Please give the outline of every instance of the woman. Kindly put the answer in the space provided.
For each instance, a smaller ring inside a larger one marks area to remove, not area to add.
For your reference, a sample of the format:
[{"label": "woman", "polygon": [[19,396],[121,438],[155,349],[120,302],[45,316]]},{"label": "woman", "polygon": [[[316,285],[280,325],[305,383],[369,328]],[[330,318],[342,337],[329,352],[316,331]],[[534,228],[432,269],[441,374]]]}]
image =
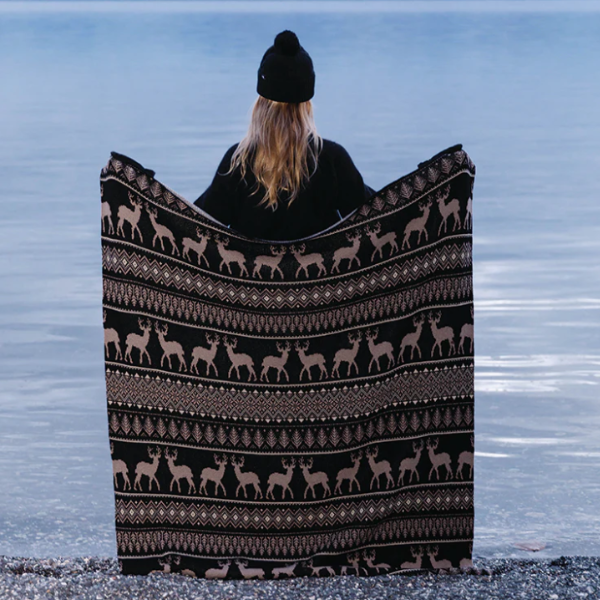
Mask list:
[{"label": "woman", "polygon": [[362,204],[374,192],[365,183],[343,146],[318,136],[314,122],[311,100],[314,94],[315,75],[311,58],[300,45],[296,34],[286,30],[276,36],[274,45],[267,50],[259,66],[257,89],[259,96],[254,106],[246,138],[226,151],[210,187],[194,202],[217,220],[250,237],[271,240],[294,240],[309,236],[327,228]]}]

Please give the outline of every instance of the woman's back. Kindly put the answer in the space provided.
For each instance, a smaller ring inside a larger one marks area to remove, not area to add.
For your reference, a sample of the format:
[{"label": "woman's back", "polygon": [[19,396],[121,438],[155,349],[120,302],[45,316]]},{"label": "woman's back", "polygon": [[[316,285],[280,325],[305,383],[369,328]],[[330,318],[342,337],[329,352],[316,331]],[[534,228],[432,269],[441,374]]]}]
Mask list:
[{"label": "woman's back", "polygon": [[242,177],[239,167],[229,173],[232,157],[238,145],[232,146],[223,157],[211,186],[194,202],[215,218],[235,230],[250,237],[275,240],[293,240],[309,236],[323,230],[332,225],[361,205],[374,191],[366,185],[345,149],[341,145],[329,140],[323,140],[323,146],[319,154],[317,168],[292,202],[288,204],[288,194],[280,193],[278,205],[274,210],[259,204],[263,193],[253,193],[257,188],[257,181],[251,169]]}]

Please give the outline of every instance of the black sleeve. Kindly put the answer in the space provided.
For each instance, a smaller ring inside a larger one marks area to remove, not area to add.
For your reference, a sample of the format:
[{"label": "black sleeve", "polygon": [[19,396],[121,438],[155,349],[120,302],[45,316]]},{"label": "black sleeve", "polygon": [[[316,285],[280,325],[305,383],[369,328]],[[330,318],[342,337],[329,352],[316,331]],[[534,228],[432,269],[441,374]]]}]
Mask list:
[{"label": "black sleeve", "polygon": [[373,194],[373,190],[365,184],[360,174],[346,150],[340,144],[335,144],[335,162],[338,188],[337,205],[335,208],[339,211],[342,217],[345,216],[360,206]]},{"label": "black sleeve", "polygon": [[235,195],[236,181],[233,173],[227,174],[230,168],[231,162],[231,158],[237,146],[237,144],[230,148],[225,154],[218,168],[211,184],[206,190],[194,203],[214,218],[226,225],[230,225],[235,215]]}]

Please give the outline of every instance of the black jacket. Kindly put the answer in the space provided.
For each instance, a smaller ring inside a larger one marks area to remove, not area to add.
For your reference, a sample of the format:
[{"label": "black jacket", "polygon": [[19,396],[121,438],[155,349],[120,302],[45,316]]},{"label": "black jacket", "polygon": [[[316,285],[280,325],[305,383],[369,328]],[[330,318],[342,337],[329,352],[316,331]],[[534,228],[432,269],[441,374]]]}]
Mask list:
[{"label": "black jacket", "polygon": [[345,149],[335,142],[324,140],[323,147],[318,159],[317,170],[291,205],[282,197],[276,210],[258,205],[263,195],[263,189],[251,196],[257,182],[250,170],[246,174],[246,181],[242,180],[239,169],[226,176],[236,144],[226,152],[209,187],[194,203],[219,221],[237,231],[250,237],[271,240],[295,240],[317,233],[332,225],[361,205],[375,192],[366,185]]}]

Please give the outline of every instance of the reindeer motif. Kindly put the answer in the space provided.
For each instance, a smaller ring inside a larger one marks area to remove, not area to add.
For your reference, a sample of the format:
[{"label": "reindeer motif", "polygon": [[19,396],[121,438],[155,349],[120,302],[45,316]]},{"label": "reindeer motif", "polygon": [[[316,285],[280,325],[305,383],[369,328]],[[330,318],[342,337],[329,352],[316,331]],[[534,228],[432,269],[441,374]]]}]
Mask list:
[{"label": "reindeer motif", "polygon": [[343,574],[347,574],[348,569],[354,569],[357,576],[360,576],[360,570],[362,569],[365,573],[365,575],[368,575],[368,570],[364,567],[360,567],[359,563],[361,559],[361,556],[359,552],[355,552],[347,555],[347,559],[349,566],[342,567]]},{"label": "reindeer motif", "polygon": [[307,485],[304,495],[304,499],[306,499],[309,490],[311,491],[314,499],[316,499],[315,486],[319,485],[323,485],[324,498],[331,495],[331,491],[328,482],[328,476],[324,471],[309,473],[313,466],[313,457],[306,459],[300,457],[299,464]]},{"label": "reindeer motif", "polygon": [[210,265],[205,255],[207,244],[211,234],[208,231],[204,232],[197,226],[196,232],[199,242],[193,239],[185,236],[182,240],[182,249],[183,247],[182,257],[186,259],[190,260],[190,251],[194,251],[197,255],[198,266],[201,266],[203,260],[208,268]]},{"label": "reindeer motif", "polygon": [[157,322],[155,325],[155,330],[158,335],[160,345],[163,351],[161,359],[161,369],[163,366],[164,361],[166,357],[168,367],[171,371],[172,367],[171,356],[176,355],[179,361],[179,372],[187,370],[183,347],[178,341],[167,341],[165,338],[168,332],[168,325],[165,323],[162,324]]},{"label": "reindeer motif", "polygon": [[444,232],[447,232],[447,221],[450,215],[454,217],[453,232],[460,227],[460,217],[459,213],[460,207],[458,199],[453,199],[447,204],[445,204],[445,200],[449,197],[450,191],[450,186],[447,186],[444,191],[439,194],[436,198],[442,219],[438,231],[438,236],[441,232],[443,226],[444,228]]},{"label": "reindeer motif", "polygon": [[174,573],[173,564],[176,568],[180,564],[181,556],[176,556],[169,555],[165,557],[158,559],[158,563],[162,568],[162,570],[155,570],[149,572],[151,573],[160,573],[169,574]]},{"label": "reindeer motif", "polygon": [[231,366],[228,373],[228,378],[231,378],[231,374],[234,368],[238,379],[241,379],[239,369],[241,366],[245,366],[248,370],[249,376],[249,381],[258,379],[255,372],[253,359],[247,354],[243,353],[235,353],[234,351],[237,346],[237,339],[233,338],[229,338],[225,337],[223,342],[226,348],[227,354],[231,363]]},{"label": "reindeer motif", "polygon": [[347,239],[351,244],[351,246],[345,246],[337,249],[333,255],[333,263],[331,273],[340,272],[339,267],[342,260],[349,260],[348,270],[350,270],[354,261],[356,261],[358,268],[362,265],[357,255],[360,247],[361,234],[359,230],[353,234],[349,233],[345,234]]},{"label": "reindeer motif", "polygon": [[[105,353],[107,358],[110,358],[109,347],[111,343],[115,345],[115,360],[122,359],[122,353],[120,345],[120,338],[117,331],[112,328],[104,328],[104,339]],[[103,323],[106,323],[107,316],[106,309],[103,312]]]},{"label": "reindeer motif", "polygon": [[396,252],[398,251],[397,237],[395,232],[389,232],[380,237],[377,237],[381,230],[381,223],[377,223],[373,226],[367,226],[366,231],[368,237],[375,248],[371,257],[371,261],[372,263],[376,255],[380,256],[381,260],[383,260],[383,249],[386,245],[390,244],[390,257]]},{"label": "reindeer motif", "polygon": [[158,490],[160,491],[160,485],[156,477],[156,473],[159,465],[159,460],[162,452],[160,447],[154,447],[156,448],[148,447],[147,449],[149,457],[152,459],[152,463],[141,461],[136,465],[135,472],[136,476],[134,482],[134,490],[142,491],[141,480],[143,476],[148,477],[149,483],[149,491],[152,491],[152,483],[155,482]]},{"label": "reindeer motif", "polygon": [[305,562],[306,567],[311,570],[310,576],[319,577],[321,576],[321,570],[325,570],[329,576],[335,576],[335,572],[333,568],[327,565],[323,566],[315,566],[313,558],[312,558]]},{"label": "reindeer motif", "polygon": [[118,218],[117,229],[117,235],[125,237],[123,226],[126,220],[130,225],[131,229],[132,241],[135,240],[135,233],[137,232],[142,243],[143,241],[143,237],[138,225],[141,214],[142,202],[129,191],[129,199],[134,208],[132,209],[124,205],[119,206],[117,214]]},{"label": "reindeer motif", "polygon": [[218,561],[219,568],[215,567],[207,569],[204,575],[204,578],[209,579],[222,579],[226,578],[230,567],[232,563],[231,559],[226,561]]},{"label": "reindeer motif", "polygon": [[[460,339],[458,347],[458,353],[464,353],[464,343],[467,338],[470,340],[470,353],[473,353],[474,329],[474,322],[470,323],[465,323],[462,327],[460,333]],[[471,315],[471,319],[474,321],[474,311],[471,305],[470,311]]]},{"label": "reindeer motif", "polygon": [[406,561],[401,564],[401,569],[419,569],[422,567],[422,563],[424,552],[423,546],[411,546],[410,551],[415,560],[414,562]]},{"label": "reindeer motif", "polygon": [[446,470],[446,480],[452,478],[451,460],[449,454],[444,452],[438,454],[434,453],[438,446],[439,440],[437,437],[435,440],[431,439],[427,439],[427,445],[429,458],[432,464],[428,477],[431,481],[432,472],[433,474],[434,470],[439,481],[440,478],[438,470],[440,466],[444,466]]},{"label": "reindeer motif", "polygon": [[348,369],[347,376],[350,376],[352,367],[354,366],[357,376],[359,371],[356,359],[362,335],[359,330],[356,334],[348,333],[348,339],[352,346],[351,348],[344,348],[337,350],[337,351],[334,357],[334,363],[332,371],[332,377],[335,376],[339,377],[339,368],[342,363],[348,363]]},{"label": "reindeer motif", "polygon": [[237,460],[235,456],[231,458],[231,463],[234,468],[235,474],[239,482],[239,484],[236,490],[236,497],[237,499],[240,489],[243,489],[244,497],[247,498],[247,492],[246,488],[249,484],[253,486],[255,493],[255,500],[263,497],[263,496],[260,486],[260,479],[256,473],[248,471],[242,473],[241,469],[244,465],[245,459],[242,455]]},{"label": "reindeer motif", "polygon": [[368,462],[373,474],[370,484],[370,489],[372,489],[375,481],[377,484],[377,489],[381,488],[380,487],[379,477],[385,473],[386,479],[386,489],[394,485],[394,481],[391,474],[392,469],[390,464],[386,459],[378,462],[375,460],[378,455],[378,447],[375,446],[366,450],[366,455],[368,459]]},{"label": "reindeer motif", "polygon": [[273,280],[276,272],[278,273],[283,281],[284,276],[280,266],[283,256],[286,254],[287,250],[284,246],[279,247],[275,246],[270,246],[270,248],[272,255],[258,255],[255,260],[255,265],[253,269],[252,276],[262,279],[261,270],[264,266],[270,269],[270,279]]},{"label": "reindeer motif", "polygon": [[472,227],[473,220],[472,219],[472,194],[468,199],[467,201],[465,219],[464,218],[463,228],[467,230],[468,226]]},{"label": "reindeer motif", "polygon": [[[463,479],[463,467],[468,464],[470,472],[469,475],[469,479],[472,479],[473,475],[474,459],[474,452],[468,451],[464,451],[459,454],[458,460],[458,464],[457,468],[456,473],[457,478]],[[474,450],[474,437],[472,434],[470,437],[471,445]]]},{"label": "reindeer motif", "polygon": [[341,469],[336,476],[336,485],[333,494],[342,493],[342,484],[344,480],[349,480],[349,493],[352,492],[354,482],[360,492],[360,485],[356,476],[360,467],[360,463],[362,458],[362,451],[360,450],[357,452],[351,454],[351,460],[354,466]]},{"label": "reindeer motif", "polygon": [[152,328],[152,323],[148,320],[144,320],[139,317],[138,322],[139,328],[144,332],[143,335],[132,333],[128,334],[125,341],[126,346],[125,355],[125,360],[131,363],[133,363],[131,352],[133,348],[138,348],[140,355],[140,365],[142,365],[144,356],[147,357],[149,365],[151,365],[151,361],[150,356],[147,350],[147,346],[150,338],[150,332]]},{"label": "reindeer motif", "polygon": [[425,317],[422,313],[418,316],[413,316],[413,325],[415,326],[416,330],[405,335],[402,339],[398,359],[399,362],[404,362],[404,352],[407,347],[411,347],[411,353],[410,360],[413,360],[414,351],[417,350],[420,359],[422,356],[418,343],[422,332]]},{"label": "reindeer motif", "polygon": [[368,347],[372,357],[369,365],[368,372],[371,373],[372,366],[375,364],[377,367],[377,371],[382,371],[379,362],[380,358],[385,355],[387,357],[388,363],[387,368],[389,369],[395,365],[395,360],[393,354],[393,347],[391,343],[387,341],[384,341],[377,344],[375,342],[378,335],[378,328],[374,328],[373,330],[367,330],[365,336],[368,342]]},{"label": "reindeer motif", "polygon": [[250,579],[257,578],[263,580],[265,574],[263,568],[247,568],[248,563],[247,559],[243,561],[238,559],[234,561],[236,562],[242,576],[246,579]]},{"label": "reindeer motif", "polygon": [[430,214],[432,201],[430,200],[418,203],[419,208],[421,212],[421,216],[413,218],[412,220],[408,222],[405,228],[401,250],[405,247],[410,248],[410,238],[412,233],[414,232],[418,233],[417,244],[420,244],[422,234],[426,235],[424,240],[428,241],[428,233],[426,227],[427,222]]},{"label": "reindeer motif", "polygon": [[291,577],[295,576],[295,569],[299,562],[295,562],[290,564],[278,567],[272,569],[272,575],[274,579],[278,579],[280,575],[287,575]]},{"label": "reindeer motif", "polygon": [[248,277],[248,271],[245,265],[245,257],[241,252],[233,250],[228,250],[227,248],[229,244],[229,238],[224,238],[221,236],[215,235],[215,240],[219,254],[222,260],[219,266],[220,273],[225,265],[230,275],[232,275],[231,264],[233,263],[237,264],[240,269],[240,276],[244,275]]},{"label": "reindeer motif", "polygon": [[285,366],[288,360],[291,347],[291,343],[288,342],[276,344],[277,351],[280,352],[281,356],[266,356],[262,362],[262,369],[260,377],[260,381],[269,381],[268,373],[271,368],[275,369],[277,372],[277,382],[279,382],[282,372],[289,383],[289,376],[285,368]]},{"label": "reindeer motif", "polygon": [[[474,567],[473,562],[471,558],[466,557],[461,559],[459,565],[460,569],[468,569]],[[469,544],[469,554],[472,555],[473,547],[473,543]]]},{"label": "reindeer motif", "polygon": [[[117,459],[112,460],[113,465],[113,469],[114,485],[115,489],[118,489],[118,482],[117,475],[120,474],[122,475],[124,484],[124,490],[131,489],[130,480],[128,474],[128,467],[124,460]],[[112,441],[110,444],[110,450],[112,456],[114,453],[114,444]]]},{"label": "reindeer motif", "polygon": [[218,466],[218,470],[210,467],[205,467],[202,471],[200,477],[200,484],[198,492],[208,495],[207,486],[208,481],[212,481],[215,485],[215,495],[218,496],[219,488],[223,490],[224,497],[227,495],[226,490],[222,482],[223,477],[225,472],[225,468],[228,461],[227,456],[225,455],[214,454],[214,461]]},{"label": "reindeer motif", "polygon": [[[106,230],[104,221],[107,220],[108,224],[108,234],[114,234],[114,226],[112,220],[112,213],[110,205],[108,202],[102,201],[101,204],[101,226],[103,234]],[[103,187],[101,184],[101,197],[103,197]]]},{"label": "reindeer motif", "polygon": [[171,245],[171,254],[174,255],[180,256],[180,253],[175,241],[174,235],[170,229],[165,226],[160,224],[157,222],[158,212],[157,208],[146,203],[145,207],[155,232],[152,243],[153,247],[155,246],[157,239],[160,241],[160,245],[163,252],[165,251],[165,248],[163,240],[168,239]]},{"label": "reindeer motif", "polygon": [[446,559],[440,560],[438,561],[436,558],[439,552],[439,548],[436,544],[436,546],[427,546],[426,552],[429,556],[432,568],[437,569],[452,569],[453,567],[451,561]]},{"label": "reindeer motif", "polygon": [[370,549],[369,551],[365,550],[363,552],[363,558],[367,564],[368,568],[375,569],[378,574],[381,568],[385,571],[391,569],[391,566],[386,563],[373,564],[376,557],[376,553],[375,549]]},{"label": "reindeer motif", "polygon": [[168,447],[165,451],[165,455],[172,478],[170,486],[170,490],[172,493],[174,484],[177,483],[178,492],[181,493],[180,480],[185,479],[188,484],[188,493],[196,492],[196,487],[193,478],[192,470],[187,465],[175,465],[174,463],[177,458],[178,453],[177,449],[168,450],[170,449]]},{"label": "reindeer motif", "polygon": [[429,312],[428,319],[435,342],[432,349],[431,357],[434,358],[436,346],[438,348],[441,359],[442,355],[442,342],[448,341],[449,345],[449,356],[457,353],[456,352],[454,338],[454,332],[453,328],[449,326],[438,328],[438,324],[441,318],[441,311],[434,312]]},{"label": "reindeer motif", "polygon": [[308,267],[312,265],[317,266],[318,272],[317,277],[328,275],[327,274],[324,264],[324,259],[322,255],[318,253],[304,254],[306,248],[304,243],[299,246],[292,246],[291,251],[296,260],[300,265],[297,270],[295,276],[297,280],[301,271],[303,271],[306,277],[310,278]]},{"label": "reindeer motif", "polygon": [[209,376],[211,366],[218,378],[218,371],[214,361],[217,352],[217,348],[220,343],[219,335],[211,335],[207,333],[206,335],[206,340],[210,347],[197,346],[193,348],[191,356],[192,356],[192,361],[190,367],[190,372],[195,372],[199,374],[197,365],[200,360],[206,363],[206,376]]},{"label": "reindeer motif", "polygon": [[406,471],[410,471],[409,485],[412,481],[413,473],[416,477],[418,483],[420,480],[419,474],[417,468],[420,461],[424,445],[422,438],[419,442],[413,442],[413,451],[415,452],[415,456],[405,458],[401,461],[398,482],[397,486],[404,485],[404,475]]},{"label": "reindeer motif", "polygon": [[293,493],[290,487],[290,483],[293,475],[293,471],[296,465],[295,459],[292,456],[288,461],[284,458],[281,459],[283,467],[286,471],[285,473],[277,472],[271,474],[268,479],[268,488],[266,493],[266,497],[275,500],[273,492],[275,486],[280,486],[282,489],[282,500],[285,499],[286,491],[289,491],[291,498],[294,498]]},{"label": "reindeer motif", "polygon": [[304,373],[307,373],[309,381],[312,381],[311,369],[315,366],[318,366],[320,370],[320,380],[328,377],[325,361],[324,354],[316,353],[308,355],[306,353],[309,347],[309,341],[302,342],[298,341],[295,344],[295,348],[303,365],[299,377],[300,382]]}]

